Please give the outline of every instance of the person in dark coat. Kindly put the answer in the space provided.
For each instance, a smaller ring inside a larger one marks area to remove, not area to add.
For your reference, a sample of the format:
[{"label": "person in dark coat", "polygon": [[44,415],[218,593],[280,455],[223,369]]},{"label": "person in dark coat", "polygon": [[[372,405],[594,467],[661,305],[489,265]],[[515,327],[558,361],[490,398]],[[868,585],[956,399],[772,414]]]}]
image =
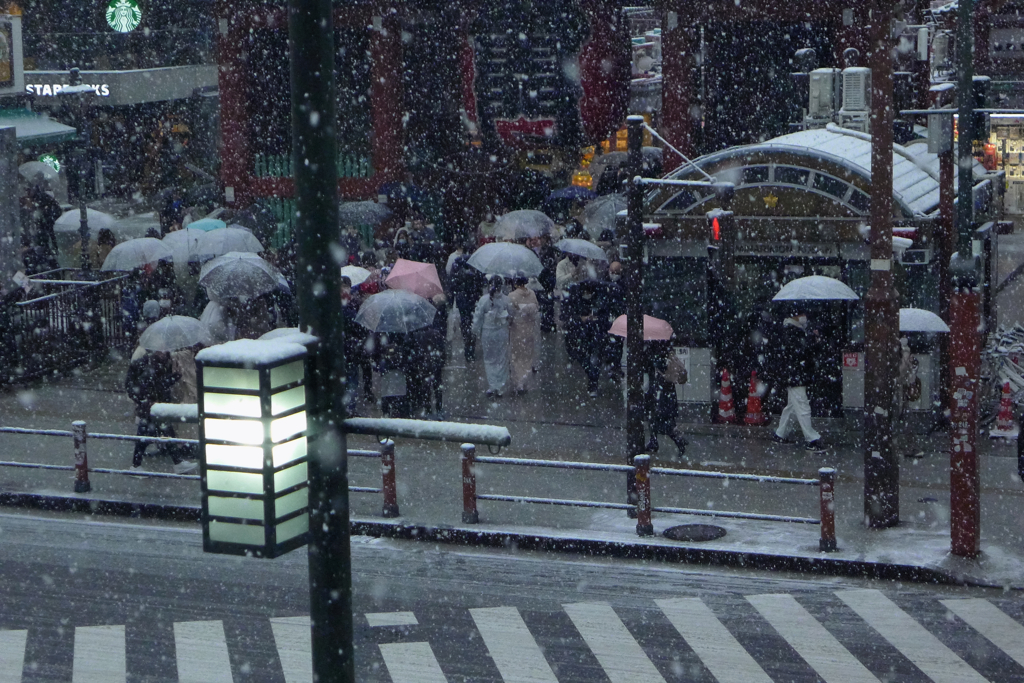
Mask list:
[{"label": "person in dark coat", "polygon": [[22,229],[22,249],[26,273],[30,275],[58,268],[57,257],[58,250],[54,225],[62,214],[59,203],[38,184],[31,184],[21,198],[20,213]]},{"label": "person in dark coat", "polygon": [[562,310],[567,355],[583,369],[587,379],[587,390],[591,397],[597,396],[601,365],[600,358],[608,327],[605,320],[607,316],[602,317],[604,288],[601,283],[589,280],[569,285],[565,292]]},{"label": "person in dark coat", "polygon": [[780,345],[778,353],[780,367],[775,371],[779,383],[787,388],[787,403],[782,412],[779,425],[773,436],[773,440],[778,443],[793,443],[787,438],[795,418],[802,430],[808,451],[820,452],[824,450],[820,435],[813,427],[811,419],[811,410],[806,388],[812,383],[814,375],[813,347],[815,343],[808,330],[808,320],[806,315],[797,313],[785,319],[780,336],[776,343]]},{"label": "person in dark coat", "polygon": [[415,357],[408,335],[399,333],[381,333],[376,335],[374,350],[374,359],[377,372],[381,375],[381,410],[384,417],[407,418],[411,417],[408,382],[410,367]]},{"label": "person in dark coat", "polygon": [[469,362],[475,361],[475,340],[472,328],[474,312],[477,304],[487,283],[486,276],[468,263],[473,251],[474,244],[467,243],[464,248],[464,253],[453,261],[449,281],[450,294],[454,298],[455,304],[459,311],[460,321],[460,328],[463,340],[465,359]]},{"label": "person in dark coat", "polygon": [[547,333],[555,331],[555,305],[554,290],[556,286],[556,271],[558,263],[563,255],[552,245],[549,235],[537,238],[532,248],[541,262],[543,269],[537,279],[542,288],[541,291],[536,292],[541,318],[540,328],[542,332]]},{"label": "person in dark coat", "polygon": [[[173,388],[182,376],[173,370],[169,352],[148,352],[130,363],[126,381],[126,392],[136,405],[137,436],[164,437],[175,437],[173,427],[162,423],[151,416],[151,408],[156,403],[174,403]],[[172,457],[175,473],[182,474],[194,471],[197,467],[196,463],[183,459],[181,447],[174,445],[168,445],[163,448],[164,452]],[[147,442],[136,442],[133,453],[132,470],[140,470]]]},{"label": "person in dark coat", "polygon": [[447,330],[448,308],[447,301],[443,295],[436,295],[431,302],[438,310],[431,325],[409,333],[415,354],[412,364],[410,395],[411,407],[414,417],[418,417],[442,413],[443,375],[447,352]]},{"label": "person in dark coat", "polygon": [[356,399],[358,391],[359,370],[363,369],[364,379],[368,386],[372,387],[372,377],[365,368],[366,343],[369,332],[366,328],[354,321],[359,307],[358,303],[353,297],[350,277],[341,276],[341,292],[342,316],[344,320],[345,340],[344,346],[346,367],[345,399],[348,413],[353,416],[356,411]]},{"label": "person in dark coat", "polygon": [[647,453],[656,453],[659,448],[657,434],[667,435],[676,445],[679,457],[684,454],[687,442],[677,425],[678,414],[679,410],[676,385],[664,378],[669,356],[672,352],[672,342],[668,340],[644,341],[644,351],[643,366],[648,378],[648,386],[644,400],[645,416],[650,436],[646,447]]}]

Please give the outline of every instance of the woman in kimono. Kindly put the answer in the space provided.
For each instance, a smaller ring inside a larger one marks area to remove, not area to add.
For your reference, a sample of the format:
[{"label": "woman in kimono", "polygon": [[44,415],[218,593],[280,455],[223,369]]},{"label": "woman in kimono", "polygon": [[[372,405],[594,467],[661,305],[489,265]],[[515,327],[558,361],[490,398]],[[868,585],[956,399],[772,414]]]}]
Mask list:
[{"label": "woman in kimono", "polygon": [[538,299],[535,293],[527,288],[527,278],[517,278],[513,283],[515,288],[509,296],[511,307],[510,340],[510,369],[512,389],[517,395],[527,391],[527,381],[531,378],[536,362],[540,319]]},{"label": "woman in kimono", "polygon": [[503,281],[501,277],[496,276],[491,279],[488,292],[481,297],[475,309],[473,320],[473,334],[480,337],[488,388],[485,395],[500,398],[509,378],[509,369],[510,335],[509,328],[513,305],[502,291]]}]

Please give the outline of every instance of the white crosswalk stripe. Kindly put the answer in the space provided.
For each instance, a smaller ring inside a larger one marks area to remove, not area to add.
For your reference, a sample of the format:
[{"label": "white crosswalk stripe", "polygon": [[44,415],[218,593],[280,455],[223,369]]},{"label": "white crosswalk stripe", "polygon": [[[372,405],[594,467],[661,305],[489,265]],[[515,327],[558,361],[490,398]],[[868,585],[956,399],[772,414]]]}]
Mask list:
[{"label": "white crosswalk stripe", "polygon": [[233,683],[229,654],[222,622],[214,621],[174,622],[174,630],[176,657],[179,683]]},{"label": "white crosswalk stripe", "polygon": [[27,630],[0,630],[0,680],[12,683],[21,683],[24,664],[24,658],[27,635]]},{"label": "white crosswalk stripe", "polygon": [[654,601],[676,629],[720,683],[772,683],[771,679],[743,647],[699,598],[661,599]]},{"label": "white crosswalk stripe", "polygon": [[982,599],[950,599],[939,601],[946,607],[975,630],[985,637],[1019,664],[1024,667],[1024,627],[986,600]]},{"label": "white crosswalk stripe", "polygon": [[312,683],[311,634],[309,616],[295,617],[274,618],[270,619],[276,647],[286,683]]},{"label": "white crosswalk stripe", "polygon": [[986,683],[986,679],[960,658],[924,627],[878,590],[870,589],[835,591],[835,594],[883,637],[936,683]]},{"label": "white crosswalk stripe", "polygon": [[827,683],[879,683],[878,679],[853,656],[836,638],[790,595],[786,594],[746,595],[747,601],[751,603],[765,619],[814,670]]},{"label": "white crosswalk stripe", "polygon": [[530,632],[517,609],[513,607],[470,609],[471,614],[491,657],[499,671],[505,683],[558,683],[543,653]]},{"label": "white crosswalk stripe", "polygon": [[448,683],[429,644],[425,642],[402,643],[379,644],[380,650],[393,683]]},{"label": "white crosswalk stripe", "polygon": [[125,629],[123,625],[107,626],[79,627],[75,628],[72,683],[124,683],[126,679]]},{"label": "white crosswalk stripe", "polygon": [[606,673],[611,683],[634,683],[639,680],[648,683],[664,682],[664,679],[611,607],[605,603],[575,603],[562,606]]}]

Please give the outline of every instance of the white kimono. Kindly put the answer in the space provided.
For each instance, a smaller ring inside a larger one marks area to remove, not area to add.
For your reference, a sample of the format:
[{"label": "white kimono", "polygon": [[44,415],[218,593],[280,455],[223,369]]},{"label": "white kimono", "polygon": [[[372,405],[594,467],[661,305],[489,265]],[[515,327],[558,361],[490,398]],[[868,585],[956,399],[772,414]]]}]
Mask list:
[{"label": "white kimono", "polygon": [[498,292],[493,298],[487,293],[479,300],[474,313],[473,324],[473,331],[481,340],[485,369],[489,391],[501,392],[509,380],[509,327],[512,310],[508,297]]},{"label": "white kimono", "polygon": [[513,390],[525,390],[528,381],[532,376],[537,356],[540,316],[536,294],[527,288],[515,289],[509,296],[512,306],[512,313],[510,337],[510,370]]}]

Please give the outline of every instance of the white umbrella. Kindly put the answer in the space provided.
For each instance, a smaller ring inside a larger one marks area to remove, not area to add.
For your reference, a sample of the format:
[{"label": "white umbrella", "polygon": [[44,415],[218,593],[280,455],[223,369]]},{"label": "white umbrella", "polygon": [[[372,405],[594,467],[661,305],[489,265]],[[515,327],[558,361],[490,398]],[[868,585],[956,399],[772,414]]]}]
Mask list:
[{"label": "white umbrella", "polygon": [[107,256],[100,270],[109,271],[129,271],[172,258],[172,252],[161,240],[154,238],[138,238],[123,242],[115,246]]},{"label": "white umbrella", "polygon": [[[80,227],[80,209],[76,208],[63,213],[56,221],[54,225],[55,232],[62,233],[70,233],[77,232]],[[113,228],[117,221],[117,219],[110,215],[87,207],[87,216],[88,224],[91,230],[97,230],[107,228]]]},{"label": "white umbrella", "polygon": [[950,328],[937,314],[923,309],[913,308],[901,308],[899,312],[900,319],[899,328],[901,332],[917,332],[946,333],[950,332]]},{"label": "white umbrella", "polygon": [[161,241],[172,250],[173,259],[176,264],[182,264],[198,261],[198,242],[200,237],[207,233],[188,227],[168,233]]},{"label": "white umbrella", "polygon": [[392,211],[386,206],[373,201],[346,202],[339,204],[338,217],[338,225],[344,227],[357,227],[361,225],[371,225],[375,226],[392,216]]},{"label": "white umbrella", "polygon": [[349,278],[353,287],[361,284],[367,280],[371,274],[369,270],[358,266],[350,265],[341,268],[340,271],[341,276]]},{"label": "white umbrella", "polygon": [[204,260],[223,255],[230,252],[245,252],[258,253],[263,251],[263,247],[257,238],[250,232],[241,229],[224,228],[207,232],[200,238],[197,249],[199,259]]},{"label": "white umbrella", "polygon": [[518,210],[502,215],[496,220],[493,233],[496,239],[514,240],[534,238],[539,236],[551,234],[554,228],[554,222],[544,213],[534,210]]},{"label": "white umbrella", "polygon": [[773,301],[839,300],[859,300],[859,296],[849,287],[845,283],[830,277],[814,275],[795,279],[787,284],[773,297]]},{"label": "white umbrella", "polygon": [[567,238],[561,240],[555,244],[555,248],[565,253],[573,254],[581,256],[587,259],[599,261],[608,261],[605,251],[593,243],[583,239]]},{"label": "white umbrella", "polygon": [[521,245],[506,242],[485,244],[475,251],[468,260],[469,265],[486,274],[500,275],[506,277],[537,277],[544,269],[538,257],[529,249]]},{"label": "white umbrella", "polygon": [[51,183],[57,180],[59,176],[59,172],[50,165],[40,161],[30,161],[20,165],[18,168],[20,174],[27,180],[37,182],[40,180]]},{"label": "white umbrella", "polygon": [[205,288],[211,299],[219,303],[232,302],[243,303],[279,289],[283,281],[279,272],[263,259],[253,254],[229,253],[207,263],[200,272],[199,284]]},{"label": "white umbrella", "polygon": [[608,230],[614,231],[616,227],[616,214],[627,209],[626,199],[621,194],[610,194],[598,198],[588,203],[584,208],[580,216],[580,220],[589,233],[594,239],[598,239],[603,231]]},{"label": "white umbrella", "polygon": [[148,327],[140,337],[139,344],[145,349],[151,351],[172,351],[193,346],[200,343],[206,346],[212,345],[213,340],[206,324],[192,317],[172,315],[162,318]]},{"label": "white umbrella", "polygon": [[409,291],[393,289],[372,295],[364,301],[355,318],[355,322],[374,332],[395,333],[406,333],[426,327],[432,323],[437,310],[432,304],[422,297]]}]

